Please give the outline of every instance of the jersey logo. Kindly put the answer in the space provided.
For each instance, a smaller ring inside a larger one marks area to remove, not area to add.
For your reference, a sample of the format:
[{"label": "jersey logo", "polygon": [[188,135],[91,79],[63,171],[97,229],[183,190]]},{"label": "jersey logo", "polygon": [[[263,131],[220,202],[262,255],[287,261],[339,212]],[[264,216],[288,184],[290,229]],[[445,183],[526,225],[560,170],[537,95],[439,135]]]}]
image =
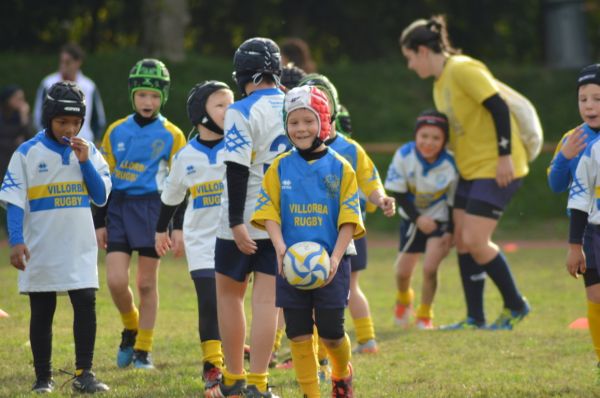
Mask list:
[{"label": "jersey logo", "polygon": [[358,193],[356,193],[350,197],[345,201],[343,203],[344,207],[345,206],[356,214],[360,216],[360,204],[359,200]]},{"label": "jersey logo", "polygon": [[196,171],[193,165],[188,165],[186,168],[186,174],[189,175],[195,173]]},{"label": "jersey logo", "polygon": [[281,182],[281,189],[284,190],[291,190],[292,188],[292,184],[291,180],[286,179]]},{"label": "jersey logo", "polygon": [[7,191],[14,188],[19,190],[22,184],[17,182],[17,180],[10,171],[7,171],[1,187],[0,192],[3,191]]},{"label": "jersey logo", "polygon": [[125,151],[125,146],[124,142],[119,142],[117,145],[117,152],[120,152]]},{"label": "jersey logo", "polygon": [[237,128],[235,124],[226,132],[225,138],[225,147],[227,152],[235,152],[237,153],[239,149],[250,146],[249,142],[241,133]]},{"label": "jersey logo", "polygon": [[326,176],[325,175],[324,180],[323,179],[327,191],[327,195],[331,198],[334,198],[338,196],[340,189],[340,181],[338,177],[335,175],[331,174]]},{"label": "jersey logo", "polygon": [[154,141],[151,143],[152,151],[151,158],[154,159],[158,157],[159,157],[165,146],[165,144],[163,140],[158,139]]},{"label": "jersey logo", "polygon": [[38,164],[38,171],[39,173],[46,172],[48,171],[47,164],[43,161]]}]

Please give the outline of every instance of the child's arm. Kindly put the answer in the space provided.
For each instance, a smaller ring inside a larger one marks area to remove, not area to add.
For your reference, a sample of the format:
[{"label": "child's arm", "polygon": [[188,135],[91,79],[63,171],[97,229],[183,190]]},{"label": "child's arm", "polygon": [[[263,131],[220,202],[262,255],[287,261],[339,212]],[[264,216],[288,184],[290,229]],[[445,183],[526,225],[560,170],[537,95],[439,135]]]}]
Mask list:
[{"label": "child's arm", "polygon": [[395,206],[396,202],[394,198],[387,196],[383,188],[378,188],[371,193],[368,198],[370,202],[378,206],[383,212],[386,217],[391,217],[395,214],[396,210]]},{"label": "child's arm", "polygon": [[[155,249],[160,257],[164,256],[168,250],[173,249],[176,257],[183,255],[182,229],[183,223],[183,213],[185,212],[186,204],[187,187],[184,180],[186,174],[184,163],[179,153],[173,158],[169,174],[165,180],[164,186],[161,195],[161,206],[155,232]],[[170,238],[167,232],[169,223],[175,214],[174,231]],[[180,230],[176,234],[175,230]]]},{"label": "child's arm", "polygon": [[[367,195],[369,201],[381,209],[386,217],[392,217],[395,213],[395,199],[386,195],[382,182],[377,169],[373,162],[364,149],[360,144],[355,143],[357,151],[357,168],[356,172],[357,176],[357,181],[359,189]],[[368,205],[366,211],[370,211]]]},{"label": "child's arm", "polygon": [[548,183],[551,190],[556,193],[563,192],[567,190],[571,181],[570,160],[579,154],[585,148],[586,144],[585,135],[582,126],[578,126],[572,134],[566,133],[557,146],[552,160],[547,170],[548,178]]},{"label": "child's arm", "polygon": [[20,270],[25,270],[26,264],[30,257],[30,254],[28,249],[24,242],[23,233],[24,210],[20,207],[10,203],[7,203],[7,221],[9,237],[9,243],[11,247],[10,254],[10,263],[16,268]]},{"label": "child's arm", "polygon": [[337,240],[331,255],[330,258],[330,273],[328,278],[325,284],[328,284],[334,277],[337,272],[339,264],[346,251],[346,250],[352,239],[356,229],[357,224],[349,223],[345,223],[340,226]]},{"label": "child's arm", "polygon": [[274,246],[277,258],[278,270],[279,274],[283,275],[283,266],[282,268],[283,257],[287,249],[286,245],[283,238],[280,224],[273,220],[266,220],[264,225]]}]

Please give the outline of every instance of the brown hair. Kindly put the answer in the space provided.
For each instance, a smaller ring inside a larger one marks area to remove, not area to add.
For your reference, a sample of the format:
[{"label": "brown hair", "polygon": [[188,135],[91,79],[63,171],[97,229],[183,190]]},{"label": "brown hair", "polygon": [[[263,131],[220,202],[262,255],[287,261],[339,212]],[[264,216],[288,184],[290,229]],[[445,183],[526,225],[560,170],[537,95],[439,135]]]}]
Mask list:
[{"label": "brown hair", "polygon": [[79,61],[83,61],[84,56],[84,52],[82,48],[78,45],[74,43],[67,43],[62,46],[60,50],[60,53],[65,53],[70,55],[74,60]]},{"label": "brown hair", "polygon": [[282,56],[285,56],[291,63],[308,73],[312,73],[316,72],[316,65],[311,56],[310,49],[307,43],[303,40],[299,38],[287,38],[281,44],[280,48]]},{"label": "brown hair", "polygon": [[461,50],[454,48],[451,44],[448,36],[446,20],[444,15],[435,15],[428,20],[422,19],[416,20],[403,30],[399,40],[401,46],[416,52],[419,46],[424,46],[436,53],[440,53],[445,52],[452,55],[461,53]]}]

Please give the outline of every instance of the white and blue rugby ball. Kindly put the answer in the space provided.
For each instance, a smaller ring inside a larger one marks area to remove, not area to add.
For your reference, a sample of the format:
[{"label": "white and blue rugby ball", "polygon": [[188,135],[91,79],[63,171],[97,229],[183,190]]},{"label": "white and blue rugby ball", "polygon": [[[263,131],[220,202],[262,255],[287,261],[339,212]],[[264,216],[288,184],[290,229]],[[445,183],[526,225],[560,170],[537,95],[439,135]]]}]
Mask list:
[{"label": "white and blue rugby ball", "polygon": [[330,273],[330,261],[329,256],[325,248],[316,242],[306,241],[302,242],[298,242],[288,248],[283,259],[283,266],[284,274],[288,282],[293,286],[302,290],[309,290],[318,288],[322,286],[328,278]]}]

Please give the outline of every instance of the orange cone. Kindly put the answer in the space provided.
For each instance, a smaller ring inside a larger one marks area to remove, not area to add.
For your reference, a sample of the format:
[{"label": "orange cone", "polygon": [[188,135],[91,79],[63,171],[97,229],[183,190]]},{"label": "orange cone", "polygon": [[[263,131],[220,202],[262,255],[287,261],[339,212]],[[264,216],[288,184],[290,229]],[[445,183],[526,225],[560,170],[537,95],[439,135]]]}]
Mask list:
[{"label": "orange cone", "polygon": [[576,329],[585,330],[589,329],[588,319],[584,317],[583,318],[579,318],[572,322],[569,326],[570,329]]}]

